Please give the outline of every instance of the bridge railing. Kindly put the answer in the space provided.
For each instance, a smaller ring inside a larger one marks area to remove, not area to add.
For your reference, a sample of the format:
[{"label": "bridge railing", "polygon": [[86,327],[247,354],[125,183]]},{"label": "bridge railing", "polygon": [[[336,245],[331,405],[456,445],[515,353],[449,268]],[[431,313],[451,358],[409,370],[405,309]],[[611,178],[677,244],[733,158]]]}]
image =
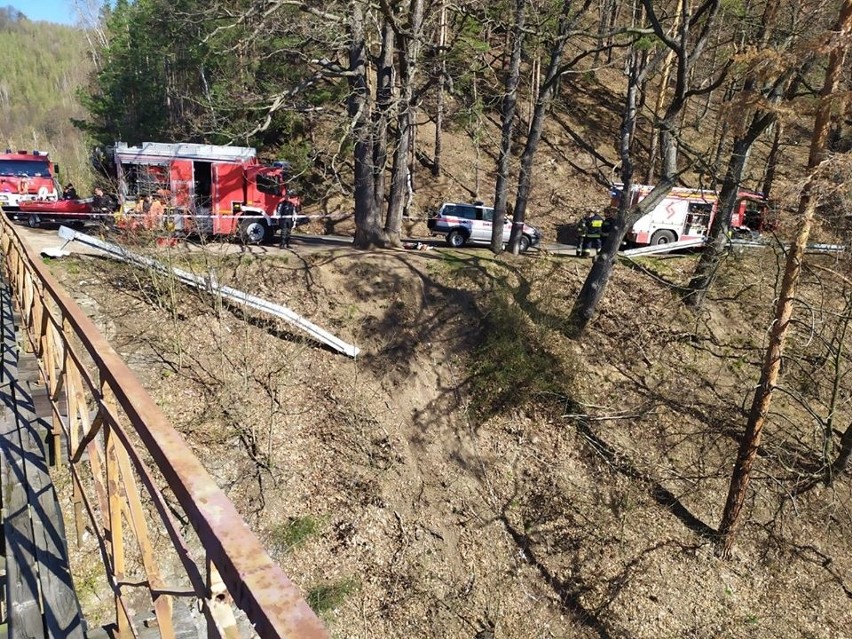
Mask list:
[{"label": "bridge railing", "polygon": [[[86,522],[97,538],[108,584],[115,601],[116,625],[120,638],[136,636],[140,619],[135,619],[140,589],[148,599],[156,617],[147,624],[159,628],[161,638],[175,637],[174,597],[188,597],[206,619],[209,637],[240,637],[232,606],[240,607],[260,638],[326,638],[326,630],[292,583],[268,555],[263,546],[129,368],[21,238],[12,223],[0,209],[0,240],[7,278],[14,294],[27,347],[34,352],[52,405],[54,458],[62,464],[64,446],[73,488],[74,527],[80,544]],[[195,534],[191,539],[178,519],[188,522]]]}]

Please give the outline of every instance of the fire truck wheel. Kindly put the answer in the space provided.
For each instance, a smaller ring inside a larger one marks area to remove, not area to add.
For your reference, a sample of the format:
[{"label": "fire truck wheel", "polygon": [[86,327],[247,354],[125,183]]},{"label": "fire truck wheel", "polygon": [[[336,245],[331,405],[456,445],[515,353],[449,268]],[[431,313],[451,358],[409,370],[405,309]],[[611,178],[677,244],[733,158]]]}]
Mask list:
[{"label": "fire truck wheel", "polygon": [[661,230],[654,233],[651,239],[651,245],[660,245],[672,243],[676,241],[676,236],[674,232],[669,230]]},{"label": "fire truck wheel", "polygon": [[272,234],[271,230],[267,224],[262,220],[249,219],[251,220],[243,220],[240,224],[240,234],[243,241],[249,244],[259,244],[269,239]]},{"label": "fire truck wheel", "polygon": [[461,248],[466,242],[466,237],[461,231],[457,230],[452,230],[446,237],[446,241],[449,246],[455,248]]},{"label": "fire truck wheel", "polygon": [[27,217],[27,225],[31,228],[37,228],[41,225],[41,220],[39,216],[35,214],[32,214]]}]

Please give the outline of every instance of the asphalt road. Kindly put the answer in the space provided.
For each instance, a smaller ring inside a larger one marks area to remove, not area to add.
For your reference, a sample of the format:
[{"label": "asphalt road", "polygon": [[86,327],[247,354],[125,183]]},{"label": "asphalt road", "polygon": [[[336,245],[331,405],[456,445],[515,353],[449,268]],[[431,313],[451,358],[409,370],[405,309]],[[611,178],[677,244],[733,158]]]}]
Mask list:
[{"label": "asphalt road", "polygon": [[[102,251],[79,242],[65,242],[58,234],[58,225],[46,225],[41,228],[30,228],[25,225],[16,223],[15,227],[19,234],[36,253],[41,254],[45,251],[62,250],[73,254],[90,255],[102,255]],[[278,255],[282,250],[276,242],[260,245],[247,245],[237,240],[222,240],[202,244],[196,241],[186,241],[185,245],[191,250],[212,250],[220,254],[236,254],[241,253]],[[295,233],[291,239],[291,249],[297,253],[315,252],[332,249],[352,247],[352,238],[347,236],[321,235],[310,235]],[[552,243],[545,243],[541,247],[551,253],[574,255],[575,246]],[[447,248],[443,238],[432,238],[428,239],[416,238],[408,241],[416,241],[438,248]],[[98,237],[97,229],[87,228],[80,231]]]}]

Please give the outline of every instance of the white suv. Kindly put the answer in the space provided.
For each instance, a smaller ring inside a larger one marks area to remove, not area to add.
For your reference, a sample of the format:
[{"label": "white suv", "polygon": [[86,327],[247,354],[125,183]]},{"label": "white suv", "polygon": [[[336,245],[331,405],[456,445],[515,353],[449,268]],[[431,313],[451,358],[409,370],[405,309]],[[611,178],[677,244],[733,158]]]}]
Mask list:
[{"label": "white suv", "polygon": [[[435,215],[427,221],[427,226],[433,235],[445,235],[447,244],[452,247],[459,248],[467,243],[490,244],[492,230],[493,208],[480,203],[469,204],[449,203],[444,203]],[[531,226],[524,224],[519,249],[522,253],[530,247],[539,245],[541,238],[541,234],[539,230]],[[512,219],[506,219],[503,230],[503,242],[508,243],[512,227]]]}]

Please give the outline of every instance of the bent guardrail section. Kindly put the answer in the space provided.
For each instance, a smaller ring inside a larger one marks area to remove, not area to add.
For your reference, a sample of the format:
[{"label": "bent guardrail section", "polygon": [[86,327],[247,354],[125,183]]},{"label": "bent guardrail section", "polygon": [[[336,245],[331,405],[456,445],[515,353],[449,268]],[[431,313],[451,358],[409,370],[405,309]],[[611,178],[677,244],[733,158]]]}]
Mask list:
[{"label": "bent guardrail section", "polygon": [[[230,601],[242,610],[258,635],[269,639],[324,638],[328,633],[292,583],[270,557],[225,494],[221,490],[128,367],[20,237],[0,209],[0,241],[7,278],[14,294],[29,348],[35,353],[52,404],[54,451],[65,445],[73,487],[74,517],[79,544],[83,537],[84,515],[97,537],[109,587],[114,595],[118,636],[136,636],[134,613],[140,588],[147,591],[161,638],[175,637],[173,613],[175,597],[197,598],[210,637],[239,637]],[[187,539],[173,513],[175,500],[198,539]],[[175,564],[183,568],[179,583],[172,583],[163,575],[173,572]],[[60,398],[66,399],[65,415],[60,410]],[[174,495],[167,504],[165,492]]]}]

